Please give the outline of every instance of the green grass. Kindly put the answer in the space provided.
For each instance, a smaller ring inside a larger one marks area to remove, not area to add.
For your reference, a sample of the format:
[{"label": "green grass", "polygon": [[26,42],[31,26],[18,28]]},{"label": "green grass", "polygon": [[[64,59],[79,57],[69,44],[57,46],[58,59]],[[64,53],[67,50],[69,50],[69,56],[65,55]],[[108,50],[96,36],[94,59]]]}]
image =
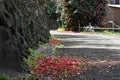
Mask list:
[{"label": "green grass", "polygon": [[56,30],[61,31],[65,31],[65,27],[66,26],[63,25],[59,26],[60,27]]},{"label": "green grass", "polygon": [[61,31],[65,31],[65,28],[61,27],[60,27],[56,30]]},{"label": "green grass", "polygon": [[106,31],[96,32],[81,32],[79,33],[84,33],[89,34],[87,33],[92,34],[99,34],[111,36],[116,36],[120,37],[120,32],[116,32],[110,31],[104,30]]},{"label": "green grass", "polygon": [[113,36],[120,36],[120,32],[107,31],[104,31],[100,32],[96,32],[97,34],[101,34]]}]

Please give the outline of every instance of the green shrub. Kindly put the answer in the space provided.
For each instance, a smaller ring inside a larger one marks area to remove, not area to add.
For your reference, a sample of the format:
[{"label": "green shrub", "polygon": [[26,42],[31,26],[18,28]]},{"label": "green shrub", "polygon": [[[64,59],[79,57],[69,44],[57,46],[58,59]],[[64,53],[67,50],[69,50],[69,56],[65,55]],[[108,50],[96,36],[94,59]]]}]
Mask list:
[{"label": "green shrub", "polygon": [[43,54],[38,53],[36,50],[29,48],[30,55],[29,55],[27,59],[25,57],[24,60],[27,65],[35,65],[34,60],[35,62],[35,59],[42,56]]},{"label": "green shrub", "polygon": [[47,16],[46,14],[47,18],[57,19],[55,18],[57,18],[56,9],[56,5],[54,0],[48,0],[47,3],[46,12]]},{"label": "green shrub", "polygon": [[8,75],[4,75],[6,74],[2,75],[4,74],[0,74],[0,80],[10,80],[10,76]]}]

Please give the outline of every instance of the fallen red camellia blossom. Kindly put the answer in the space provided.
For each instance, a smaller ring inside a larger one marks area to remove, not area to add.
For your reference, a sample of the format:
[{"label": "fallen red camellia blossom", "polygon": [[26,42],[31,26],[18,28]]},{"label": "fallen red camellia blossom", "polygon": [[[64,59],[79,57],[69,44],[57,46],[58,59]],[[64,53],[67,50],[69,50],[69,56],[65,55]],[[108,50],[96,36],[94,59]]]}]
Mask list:
[{"label": "fallen red camellia blossom", "polygon": [[48,76],[53,78],[58,77],[62,77],[68,75],[72,73],[78,73],[76,72],[81,71],[86,70],[85,64],[86,65],[84,61],[84,65],[81,59],[80,58],[76,58],[62,57],[58,56],[54,57],[49,56],[48,58],[48,56],[44,56],[44,57],[37,58],[36,61],[37,65],[33,66],[31,66],[31,69],[36,76],[42,77],[46,77]]},{"label": "fallen red camellia blossom", "polygon": [[54,40],[49,40],[49,44],[52,46],[56,45],[61,42],[59,41],[61,40],[56,40],[52,39]]}]

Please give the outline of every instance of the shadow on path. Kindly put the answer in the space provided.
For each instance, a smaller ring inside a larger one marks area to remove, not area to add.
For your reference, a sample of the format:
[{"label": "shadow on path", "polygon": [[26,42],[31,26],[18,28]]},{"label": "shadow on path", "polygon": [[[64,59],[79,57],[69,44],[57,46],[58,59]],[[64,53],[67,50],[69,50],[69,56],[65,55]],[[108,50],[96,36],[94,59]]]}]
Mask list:
[{"label": "shadow on path", "polygon": [[58,48],[57,51],[60,52],[61,57],[62,56],[71,56],[78,57],[82,57],[86,58],[90,60],[104,60],[108,59],[115,60],[120,60],[120,50],[114,49],[116,50],[106,49],[102,49],[88,48]]}]

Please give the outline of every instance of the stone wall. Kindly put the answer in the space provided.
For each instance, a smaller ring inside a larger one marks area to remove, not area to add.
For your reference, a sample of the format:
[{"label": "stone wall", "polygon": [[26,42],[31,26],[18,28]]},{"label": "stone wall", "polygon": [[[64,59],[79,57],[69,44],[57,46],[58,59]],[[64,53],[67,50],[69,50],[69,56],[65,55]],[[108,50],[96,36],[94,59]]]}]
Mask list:
[{"label": "stone wall", "polygon": [[27,57],[29,54],[28,50],[29,48],[33,48],[37,47],[37,46],[40,41],[43,42],[47,42],[49,38],[49,30],[47,29],[45,17],[44,12],[44,6],[45,0],[0,0],[0,68],[5,68],[3,69],[10,70],[23,71],[23,63],[22,59]]}]

